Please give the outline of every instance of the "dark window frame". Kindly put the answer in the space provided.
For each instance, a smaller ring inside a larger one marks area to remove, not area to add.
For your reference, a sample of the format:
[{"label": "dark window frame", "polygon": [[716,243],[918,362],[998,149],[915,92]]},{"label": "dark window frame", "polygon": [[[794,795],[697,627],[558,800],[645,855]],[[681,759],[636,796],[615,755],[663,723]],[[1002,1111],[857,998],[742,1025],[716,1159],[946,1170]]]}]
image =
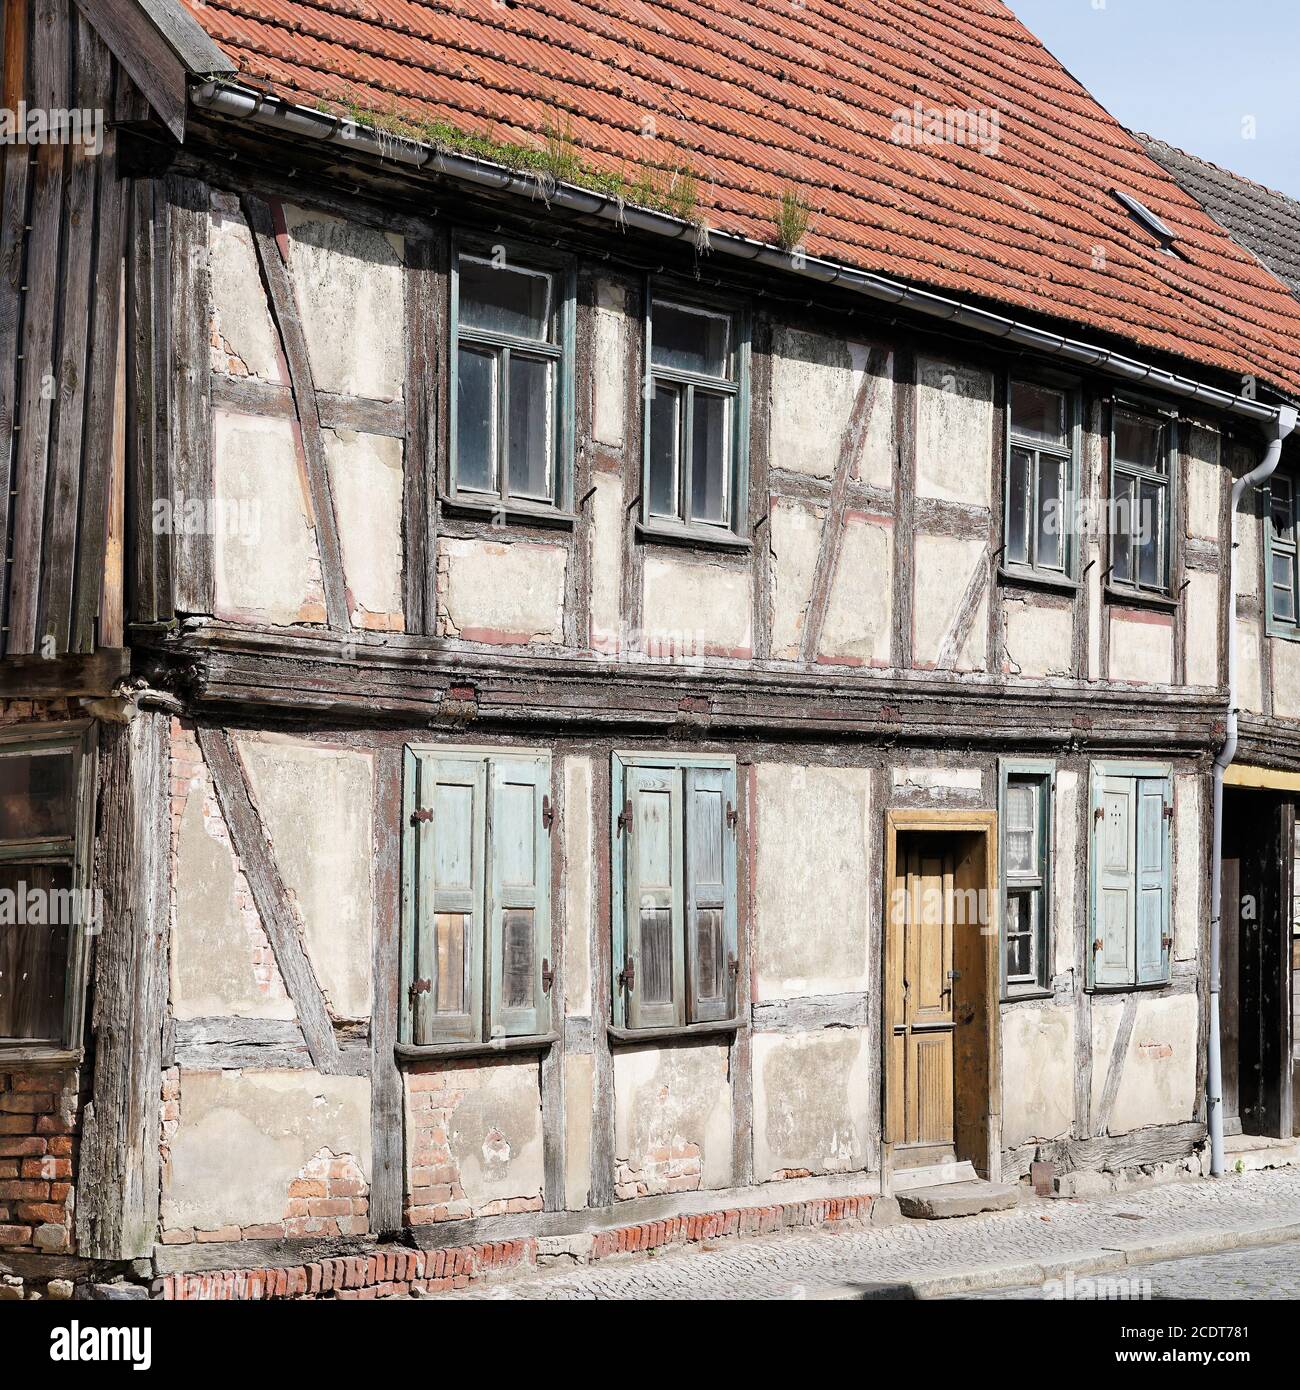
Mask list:
[{"label": "dark window frame", "polygon": [[[1080,539],[1076,532],[1083,411],[1079,383],[1044,374],[1028,373],[1008,373],[1005,379],[1003,486],[1003,547],[1000,568],[1007,577],[1028,579],[1062,587],[1077,588]],[[1066,399],[1068,445],[1056,446],[1015,436],[1012,393],[1016,383],[1056,392]],[[1037,554],[1037,516],[1039,508],[1041,467],[1044,457],[1063,462],[1065,475],[1062,503],[1067,522],[1062,540],[1063,562],[1060,567],[1040,565]],[[1031,501],[1026,517],[1027,560],[1011,557],[1012,461],[1016,448],[1031,454]]]},{"label": "dark window frame", "polygon": [[[1297,542],[1300,538],[1297,489],[1300,479],[1293,471],[1277,472],[1265,486],[1263,514],[1264,542],[1263,550],[1266,630],[1268,635],[1290,640],[1300,640],[1300,561]],[[1286,559],[1290,568],[1291,617],[1279,613],[1275,607],[1279,585],[1275,582],[1274,568],[1276,559]],[[1279,540],[1274,531],[1274,509],[1280,499],[1279,493],[1285,493],[1289,500],[1287,504],[1290,520],[1290,539]]]},{"label": "dark window frame", "polygon": [[[1109,565],[1106,578],[1108,588],[1123,600],[1153,600],[1167,604],[1173,602],[1180,545],[1177,526],[1180,446],[1180,420],[1175,411],[1128,395],[1111,399],[1107,476],[1110,513],[1108,520]],[[1118,511],[1117,481],[1120,477],[1132,482],[1139,502],[1143,483],[1160,488],[1162,499],[1159,520],[1162,531],[1161,573],[1155,585],[1140,579],[1140,551],[1135,533],[1128,540],[1130,575],[1125,579],[1116,578],[1119,548],[1116,526]],[[1164,431],[1164,468],[1116,462],[1116,415],[1121,412],[1158,423]]]}]

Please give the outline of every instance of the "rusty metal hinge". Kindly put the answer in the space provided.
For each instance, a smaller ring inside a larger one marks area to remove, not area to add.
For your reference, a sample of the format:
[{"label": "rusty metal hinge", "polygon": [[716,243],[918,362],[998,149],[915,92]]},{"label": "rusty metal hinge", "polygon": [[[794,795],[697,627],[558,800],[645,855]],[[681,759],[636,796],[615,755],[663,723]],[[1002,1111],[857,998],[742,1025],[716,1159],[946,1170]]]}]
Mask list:
[{"label": "rusty metal hinge", "polygon": [[418,809],[411,814],[410,822],[413,826],[423,822],[428,822],[432,821],[434,817],[434,811],[430,808]]},{"label": "rusty metal hinge", "polygon": [[1162,951],[1168,952],[1171,948],[1173,944],[1173,940],[1172,936],[1164,936],[1162,939]]},{"label": "rusty metal hinge", "polygon": [[624,967],[618,974],[617,983],[620,990],[625,990],[630,993],[635,989],[635,957],[628,957]]},{"label": "rusty metal hinge", "polygon": [[1096,938],[1093,943],[1093,953],[1095,954],[1101,951],[1103,946],[1103,942],[1101,938]]},{"label": "rusty metal hinge", "polygon": [[733,951],[728,954],[728,970],[733,980],[738,977],[740,965],[737,957]]},{"label": "rusty metal hinge", "polygon": [[1094,821],[1098,821],[1103,818],[1105,809],[1102,805],[1096,807],[1094,814]]},{"label": "rusty metal hinge", "polygon": [[554,810],[551,805],[549,795],[544,795],[542,802],[541,819],[543,828],[549,832],[552,829],[554,821]]},{"label": "rusty metal hinge", "polygon": [[737,826],[738,820],[738,813],[729,800],[726,805],[726,822],[729,828],[733,829]]},{"label": "rusty metal hinge", "polygon": [[542,964],[541,975],[543,992],[549,994],[554,984],[554,971],[547,958],[543,958]]},{"label": "rusty metal hinge", "polygon": [[1164,805],[1163,816],[1165,820],[1173,820],[1174,808],[1171,802]]},{"label": "rusty metal hinge", "polygon": [[415,1008],[416,999],[419,994],[429,992],[432,987],[430,979],[425,978],[413,981],[408,990],[408,996],[411,1008]]},{"label": "rusty metal hinge", "polygon": [[632,828],[633,814],[631,800],[626,799],[622,810],[617,817],[617,828],[620,833],[630,833]]}]

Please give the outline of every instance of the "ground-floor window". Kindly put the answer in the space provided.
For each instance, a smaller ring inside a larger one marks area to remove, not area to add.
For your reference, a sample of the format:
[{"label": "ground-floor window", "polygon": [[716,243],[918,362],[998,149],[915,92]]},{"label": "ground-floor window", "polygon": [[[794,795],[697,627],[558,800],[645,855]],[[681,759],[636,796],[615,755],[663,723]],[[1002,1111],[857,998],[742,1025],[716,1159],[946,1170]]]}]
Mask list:
[{"label": "ground-floor window", "polygon": [[1001,767],[1000,821],[1002,826],[1002,854],[1003,996],[1050,989],[1052,764],[1035,762],[1004,762]]},{"label": "ground-floor window", "polygon": [[685,759],[614,755],[613,767],[612,875],[614,886],[614,1022],[632,1029],[671,1027],[730,1019],[735,1012],[737,804],[735,763],[725,759]]},{"label": "ground-floor window", "polygon": [[550,1024],[550,755],[407,748],[405,768],[403,865],[403,957],[401,1041],[417,1045],[543,1035]]},{"label": "ground-floor window", "polygon": [[1173,813],[1172,783],[1168,766],[1104,763],[1092,766],[1093,829],[1091,855],[1090,983],[1099,988],[1157,984],[1168,981],[1171,942],[1170,915],[1170,825]]},{"label": "ground-floor window", "polygon": [[0,1058],[5,1047],[71,1049],[80,1045],[88,932],[98,921],[88,877],[93,759],[89,729],[80,726],[13,731],[0,739]]}]

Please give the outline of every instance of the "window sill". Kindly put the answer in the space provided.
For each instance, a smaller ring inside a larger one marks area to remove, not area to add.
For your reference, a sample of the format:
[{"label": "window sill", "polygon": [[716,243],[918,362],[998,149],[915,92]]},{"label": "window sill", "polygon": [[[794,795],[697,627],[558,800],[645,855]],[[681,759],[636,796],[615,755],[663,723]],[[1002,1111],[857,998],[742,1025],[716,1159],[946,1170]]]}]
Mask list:
[{"label": "window sill", "polygon": [[1270,617],[1265,620],[1265,635],[1271,638],[1294,642],[1300,642],[1300,626],[1286,624]]},{"label": "window sill", "polygon": [[481,520],[504,518],[505,524],[528,524],[554,527],[558,529],[571,529],[576,521],[575,515],[548,504],[532,504],[516,499],[502,502],[457,494],[443,496],[440,500],[443,511],[449,515]]},{"label": "window sill", "polygon": [[1076,595],[1080,588],[1078,581],[1065,576],[1018,569],[1010,566],[1000,565],[998,569],[998,578],[1005,584],[1045,590],[1070,595]]},{"label": "window sill", "polygon": [[1104,994],[1108,995],[1143,992],[1150,992],[1168,988],[1172,982],[1172,977],[1158,981],[1139,983],[1130,982],[1121,984],[1107,985],[1088,984],[1085,988],[1085,992],[1091,994]]},{"label": "window sill", "polygon": [[83,1060],[84,1052],[79,1048],[70,1049],[48,1044],[0,1043],[0,1070],[21,1067],[62,1067],[78,1064]]},{"label": "window sill", "polygon": [[714,1036],[729,1036],[735,1034],[741,1027],[744,1020],[734,1018],[727,1020],[710,1021],[701,1023],[640,1029],[631,1029],[610,1024],[607,1029],[610,1044],[625,1045]]},{"label": "window sill", "polygon": [[1026,1001],[1033,1001],[1055,998],[1055,993],[1052,989],[1039,986],[1026,986],[1006,989],[1001,996],[1001,1003],[1008,1004]]},{"label": "window sill", "polygon": [[1179,606],[1179,600],[1167,594],[1141,590],[1128,589],[1108,583],[1105,587],[1105,600],[1110,605],[1144,607],[1171,613],[1175,612]]},{"label": "window sill", "polygon": [[752,540],[715,528],[701,528],[665,523],[637,522],[636,531],[638,538],[645,542],[671,544],[744,553],[752,552]]},{"label": "window sill", "polygon": [[499,1054],[547,1050],[560,1039],[558,1033],[551,1033],[521,1037],[511,1037],[485,1041],[460,1041],[429,1044],[395,1044],[395,1056],[402,1061],[420,1061],[441,1058],[488,1056]]}]

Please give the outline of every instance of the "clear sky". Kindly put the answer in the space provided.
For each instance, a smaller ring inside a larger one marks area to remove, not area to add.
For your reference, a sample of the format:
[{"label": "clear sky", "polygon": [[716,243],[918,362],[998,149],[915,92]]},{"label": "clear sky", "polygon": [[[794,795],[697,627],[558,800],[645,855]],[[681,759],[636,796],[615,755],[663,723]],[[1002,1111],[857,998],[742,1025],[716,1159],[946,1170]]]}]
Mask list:
[{"label": "clear sky", "polygon": [[1295,0],[1006,0],[1012,10],[1068,70],[1124,125],[1158,138],[1300,199],[1300,4]]}]

